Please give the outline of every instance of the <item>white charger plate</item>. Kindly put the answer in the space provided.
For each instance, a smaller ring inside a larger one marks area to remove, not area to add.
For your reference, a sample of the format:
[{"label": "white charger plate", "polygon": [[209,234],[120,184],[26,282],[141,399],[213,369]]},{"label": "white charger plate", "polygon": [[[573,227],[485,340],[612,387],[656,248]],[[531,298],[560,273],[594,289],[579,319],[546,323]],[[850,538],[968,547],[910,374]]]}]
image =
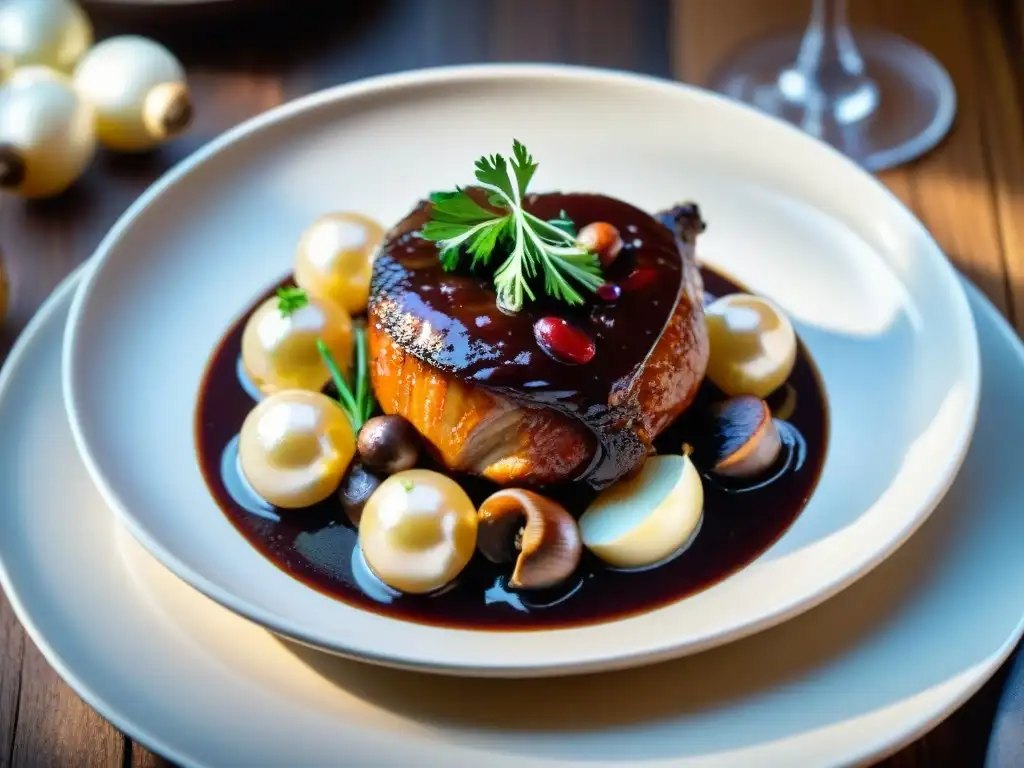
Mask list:
[{"label": "white charger plate", "polygon": [[1021,634],[1024,609],[1024,514],[1024,490],[1015,447],[1024,435],[1024,409],[1008,407],[1024,388],[1024,348],[992,307],[971,288],[984,362],[984,395],[975,439],[957,481],[930,519],[904,547],[878,569],[822,606],[769,631],[696,656],[633,671],[547,680],[477,680],[398,671],[357,663],[288,643],[201,596],[156,562],[120,525],[93,486],[74,445],[60,400],[61,338],[74,284],[70,280],[53,295],[20,339],[0,376],[0,433],[13,437],[0,443],[0,581],[21,621],[51,664],[91,706],[127,733],[185,768],[364,766],[399,768],[430,762],[455,768],[569,768],[576,765],[722,768],[726,766],[843,766],[874,761],[922,734],[975,692],[1006,657]]},{"label": "white charger plate", "polygon": [[[377,78],[312,95],[262,115],[225,135],[172,171],[137,202],[106,238],[73,304],[65,344],[65,398],[75,439],[103,496],[142,543],[176,574],[222,604],[287,637],[352,657],[397,666],[482,676],[538,676],[634,666],[701,650],[782,622],[834,594],[892,553],[928,515],[955,475],[971,437],[978,394],[978,346],[967,302],[951,267],[918,221],[879,183],[841,155],[790,126],[704,91],[646,77],[562,66],[506,65],[445,68]],[[248,544],[214,504],[195,459],[193,428],[197,390],[210,354],[231,322],[266,287],[289,271],[298,236],[317,216],[334,209],[359,209],[390,225],[428,191],[468,181],[478,155],[509,150],[513,136],[523,140],[541,164],[532,189],[592,190],[619,196],[652,211],[690,198],[698,201],[710,226],[698,245],[698,256],[783,305],[824,376],[830,407],[830,443],[818,489],[798,521],[767,553],[737,574],[690,598],[629,619],[584,627],[525,633],[456,630],[403,622],[354,608],[310,589],[278,569]]]}]

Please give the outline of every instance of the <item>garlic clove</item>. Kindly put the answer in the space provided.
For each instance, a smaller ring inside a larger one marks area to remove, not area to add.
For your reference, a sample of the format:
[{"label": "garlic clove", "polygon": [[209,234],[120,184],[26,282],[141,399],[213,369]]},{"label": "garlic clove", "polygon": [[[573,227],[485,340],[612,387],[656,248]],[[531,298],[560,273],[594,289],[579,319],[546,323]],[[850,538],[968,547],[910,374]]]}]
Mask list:
[{"label": "garlic clove", "polygon": [[93,43],[93,30],[88,17],[78,4],[69,0],[3,0],[0,4],[0,49],[8,54],[13,66],[44,65],[69,74]]},{"label": "garlic clove", "polygon": [[648,458],[639,473],[629,479],[620,481],[600,494],[580,518],[579,523],[583,544],[600,559],[615,567],[633,569],[651,566],[665,560],[683,548],[694,537],[703,515],[703,488],[700,477],[688,456],[661,455]]},{"label": "garlic clove", "polygon": [[183,67],[176,57],[165,47],[154,41],[136,35],[124,35],[105,40],[94,47],[82,58],[74,72],[75,86],[93,105],[97,113],[97,128],[99,140],[109,148],[122,151],[139,151],[149,149],[183,132],[192,122],[193,107]]},{"label": "garlic clove", "polygon": [[94,156],[96,146],[93,109],[76,92],[67,78],[49,68],[34,66],[17,70],[0,91],[0,188],[25,197],[36,198],[53,196],[67,189],[83,172]]}]

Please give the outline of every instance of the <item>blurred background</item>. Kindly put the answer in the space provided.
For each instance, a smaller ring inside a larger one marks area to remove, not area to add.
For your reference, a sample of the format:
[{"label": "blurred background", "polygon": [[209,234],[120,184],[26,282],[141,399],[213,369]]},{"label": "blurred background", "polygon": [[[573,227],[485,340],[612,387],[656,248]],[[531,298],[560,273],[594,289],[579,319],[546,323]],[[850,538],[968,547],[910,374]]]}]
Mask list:
[{"label": "blurred background", "polygon": [[[912,88],[867,105],[871,120],[848,114],[847,126],[816,122],[820,133],[834,141],[853,135],[849,148],[856,152],[866,127],[889,124],[882,140],[901,142],[929,131],[928,139],[900,157],[881,157],[873,170],[924,219],[947,252],[989,294],[1003,297],[1002,308],[1011,309],[1013,291],[1005,287],[1004,240],[1018,234],[1010,210],[1019,210],[1024,164],[1021,160],[1024,0],[617,0],[136,0],[83,0],[98,41],[122,34],[145,35],[164,44],[185,64],[195,115],[187,132],[149,153],[131,154],[100,151],[81,179],[67,192],[51,200],[27,201],[5,195],[0,200],[0,249],[11,293],[3,346],[71,266],[84,260],[127,205],[161,173],[227,128],[296,96],[370,75],[437,65],[511,61],[565,62],[631,70],[725,89],[738,98],[753,99],[749,85],[768,86],[760,107],[779,109],[774,65],[759,49],[760,41],[787,34],[781,62],[800,53],[811,62],[802,72],[834,92],[857,91],[846,112],[865,110],[857,61],[850,61],[849,36],[833,32],[843,25],[835,10],[846,5],[854,42],[881,31],[907,40],[906,48],[886,46],[867,63],[867,76],[884,87],[909,77]],[[814,130],[816,121],[800,107],[786,116]],[[813,19],[827,34],[801,38]],[[806,87],[808,78],[790,78],[789,86]],[[44,261],[23,270],[26,258]]]}]

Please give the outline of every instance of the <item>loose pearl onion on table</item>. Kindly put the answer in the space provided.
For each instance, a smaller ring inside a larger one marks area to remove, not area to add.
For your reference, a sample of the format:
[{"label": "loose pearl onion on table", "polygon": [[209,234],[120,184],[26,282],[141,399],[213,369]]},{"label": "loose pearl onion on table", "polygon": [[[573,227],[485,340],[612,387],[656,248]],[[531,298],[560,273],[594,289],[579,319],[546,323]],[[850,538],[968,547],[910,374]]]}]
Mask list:
[{"label": "loose pearl onion on table", "polygon": [[718,298],[704,309],[710,349],[707,376],[717,387],[730,396],[749,395],[764,398],[783,384],[789,376],[795,364],[797,349],[796,334],[789,320],[779,308],[764,298],[747,294],[733,294]]},{"label": "loose pearl onion on table", "polygon": [[[17,86],[18,92],[0,99],[0,121],[4,126],[0,156],[0,188],[25,197],[50,197],[66,190],[84,171],[93,157],[96,141],[117,152],[147,150],[181,133],[192,121],[192,105],[182,65],[165,47],[139,36],[116,36],[93,47],[93,30],[87,14],[72,0],[0,0],[0,82],[5,92]],[[62,86],[27,86],[22,74],[33,80],[57,79]],[[91,123],[87,128],[79,117],[88,109]]]},{"label": "loose pearl onion on table", "polygon": [[92,159],[96,147],[93,109],[74,89],[67,78],[53,70],[39,66],[18,69],[0,91],[0,188],[31,198],[51,196],[65,190],[78,178]]},{"label": "loose pearl onion on table", "polygon": [[373,258],[384,237],[384,229],[371,218],[352,212],[339,212],[320,217],[302,233],[295,256],[294,271],[296,283],[311,294],[333,300],[353,314],[364,311],[368,301]]},{"label": "loose pearl onion on table", "polygon": [[272,297],[259,306],[248,321],[242,336],[242,363],[247,374],[260,391],[267,394],[286,389],[300,389],[319,392],[330,379],[331,374],[317,346],[317,338],[321,339],[344,372],[349,369],[354,345],[352,322],[348,313],[331,301],[311,297],[306,304],[286,315],[279,308],[279,298]]},{"label": "loose pearl onion on table", "polygon": [[94,42],[92,26],[87,16],[79,6],[69,0],[3,0],[0,4],[0,49],[12,58],[14,67],[36,64],[47,66],[62,72],[70,73],[78,61]]},{"label": "loose pearl onion on table", "polygon": [[165,47],[153,41],[137,36],[120,36],[101,42],[84,55],[74,72],[74,85],[96,109],[98,138],[107,147],[123,151],[133,151],[149,149],[184,130],[192,119],[192,107],[183,67]]},{"label": "loose pearl onion on table", "polygon": [[430,470],[414,469],[394,474],[381,483],[365,504],[359,525],[360,548],[369,567],[385,584],[402,592],[420,594],[435,591],[449,584],[468,565],[476,546],[478,519],[474,504],[458,483],[445,475]]},{"label": "loose pearl onion on table", "polygon": [[249,413],[241,428],[239,440],[239,460],[242,474],[256,492],[268,502],[278,507],[292,509],[307,507],[323,501],[335,491],[355,453],[355,434],[347,417],[334,401],[323,394],[301,390],[283,390],[264,399]]}]

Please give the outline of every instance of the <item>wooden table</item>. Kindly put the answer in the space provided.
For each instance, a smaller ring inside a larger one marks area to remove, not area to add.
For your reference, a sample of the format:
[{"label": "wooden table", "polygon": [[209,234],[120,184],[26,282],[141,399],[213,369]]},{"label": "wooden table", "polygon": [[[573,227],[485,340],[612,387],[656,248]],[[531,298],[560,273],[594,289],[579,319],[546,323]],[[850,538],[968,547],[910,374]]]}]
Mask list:
[{"label": "wooden table", "polygon": [[[187,62],[197,104],[198,120],[188,136],[154,155],[128,158],[101,155],[80,184],[58,199],[32,204],[6,198],[0,206],[0,254],[9,285],[9,305],[0,341],[4,353],[50,290],[89,254],[128,204],[163,171],[229,126],[295,96],[366,75],[446,63],[523,60],[572,62],[637,70],[701,83],[721,58],[747,37],[805,21],[809,0],[411,0],[391,2],[281,2],[282,13],[272,0],[234,0],[218,10],[128,12],[108,6],[91,8],[100,36],[133,31],[161,38]],[[949,70],[958,89],[959,109],[953,132],[937,150],[911,165],[881,174],[883,181],[923,219],[945,251],[1021,330],[1024,322],[1024,180],[1024,0],[856,0],[850,3],[853,23],[880,25],[925,45]],[[58,678],[24,634],[5,599],[0,594],[0,766],[162,766],[168,764],[125,737],[95,714]],[[881,765],[964,768],[981,764],[1004,669],[982,691],[935,730]],[[319,6],[341,6],[340,10],[318,10]]]}]

